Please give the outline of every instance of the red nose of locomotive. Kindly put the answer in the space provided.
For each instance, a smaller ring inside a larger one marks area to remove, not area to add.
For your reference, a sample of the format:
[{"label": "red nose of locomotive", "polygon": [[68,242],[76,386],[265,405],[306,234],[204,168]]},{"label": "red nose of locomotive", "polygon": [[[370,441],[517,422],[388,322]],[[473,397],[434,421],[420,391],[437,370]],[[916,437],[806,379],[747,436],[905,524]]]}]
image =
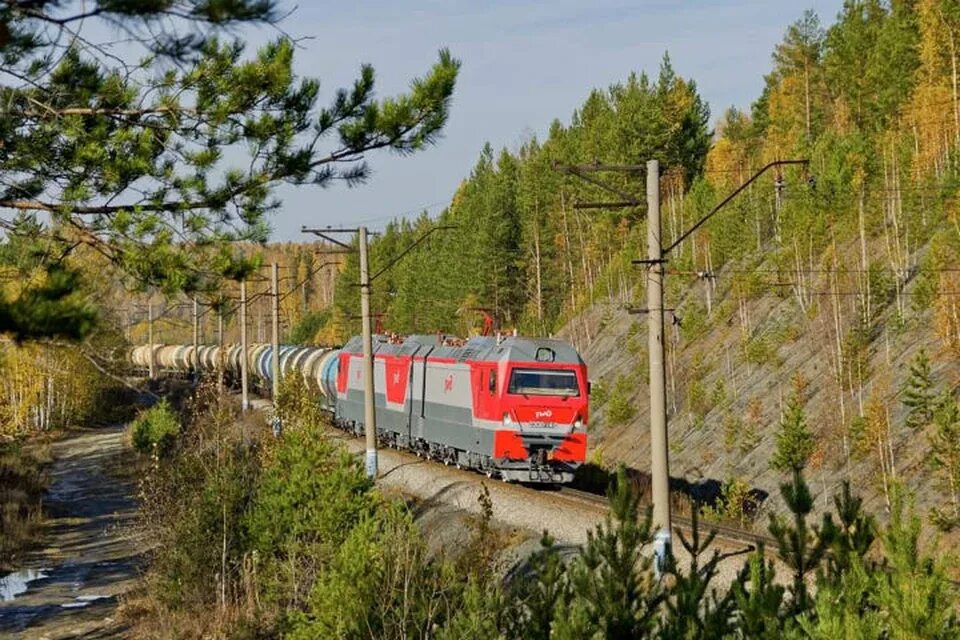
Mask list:
[{"label": "red nose of locomotive", "polygon": [[511,363],[507,385],[502,398],[503,416],[502,429],[496,433],[494,457],[507,461],[523,461],[534,468],[542,468],[546,471],[572,475],[573,470],[586,458],[586,427],[588,408],[586,366],[579,364],[534,362],[536,363]]}]

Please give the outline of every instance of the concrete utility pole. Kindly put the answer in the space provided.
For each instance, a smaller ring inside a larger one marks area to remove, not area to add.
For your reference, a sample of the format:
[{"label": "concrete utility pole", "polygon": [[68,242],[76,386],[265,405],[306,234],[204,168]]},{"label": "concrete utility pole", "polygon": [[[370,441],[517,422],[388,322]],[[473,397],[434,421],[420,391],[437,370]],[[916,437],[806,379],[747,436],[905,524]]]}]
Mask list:
[{"label": "concrete utility pole", "polygon": [[244,413],[249,409],[248,380],[248,363],[247,340],[247,306],[246,281],[245,279],[240,282],[240,341],[241,347],[240,358],[241,380],[241,408]]},{"label": "concrete utility pole", "polygon": [[217,364],[216,362],[217,373],[218,395],[222,395],[223,391],[224,381],[224,321],[222,304],[217,309],[217,333],[218,339]]},{"label": "concrete utility pole", "polygon": [[152,299],[148,301],[148,343],[149,347],[148,364],[148,375],[150,380],[155,379],[155,354],[153,328],[153,308]]},{"label": "concrete utility pole", "polygon": [[648,273],[647,297],[650,410],[650,429],[652,464],[651,468],[653,508],[654,550],[658,573],[662,574],[671,550],[671,525],[666,400],[666,383],[664,345],[664,301],[663,290],[664,268],[661,239],[659,160],[650,160],[647,164],[646,188],[648,209],[647,214]]},{"label": "concrete utility pole", "polygon": [[365,392],[364,403],[364,411],[366,450],[366,472],[368,477],[376,478],[378,470],[378,459],[376,433],[376,422],[374,380],[374,368],[370,308],[370,278],[368,260],[368,244],[367,229],[364,225],[359,230],[359,249],[363,358],[363,375]]},{"label": "concrete utility pole", "polygon": [[339,247],[330,253],[350,253],[354,249],[348,244],[332,237],[333,234],[348,233],[357,233],[359,249],[362,334],[364,398],[365,466],[366,475],[370,478],[376,478],[378,471],[378,461],[372,339],[370,308],[370,288],[372,280],[369,273],[368,254],[368,231],[365,226],[353,229],[335,228],[312,229],[303,226],[301,232],[314,234]]},{"label": "concrete utility pole", "polygon": [[192,361],[195,380],[199,378],[199,372],[200,368],[199,359],[199,306],[198,300],[195,295],[193,298],[193,357]]},{"label": "concrete utility pole", "polygon": [[365,468],[368,477],[376,478],[378,471],[378,462],[374,378],[374,367],[370,304],[370,290],[373,282],[432,234],[437,231],[455,228],[449,225],[437,225],[423,234],[390,262],[374,274],[370,275],[368,248],[368,231],[365,226],[354,229],[334,228],[301,228],[302,233],[312,233],[335,245],[339,246],[342,250],[324,253],[341,253],[352,252],[352,246],[331,237],[335,233],[357,233],[359,249],[363,357],[364,403],[364,412],[366,448]]},{"label": "concrete utility pole", "polygon": [[271,276],[272,314],[272,361],[271,365],[272,377],[272,393],[275,415],[277,415],[279,393],[280,389],[280,367],[279,363],[280,337],[279,320],[280,322],[279,303],[280,299],[279,292],[279,265],[275,262],[272,263]]}]

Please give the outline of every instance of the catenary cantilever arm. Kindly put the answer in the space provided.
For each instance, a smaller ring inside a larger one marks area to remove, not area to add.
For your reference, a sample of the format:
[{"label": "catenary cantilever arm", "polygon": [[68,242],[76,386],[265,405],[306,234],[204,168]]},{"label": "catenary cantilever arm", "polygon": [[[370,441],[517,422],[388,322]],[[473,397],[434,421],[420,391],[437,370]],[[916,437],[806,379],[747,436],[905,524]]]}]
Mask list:
[{"label": "catenary cantilever arm", "polygon": [[809,160],[804,159],[802,160],[780,160],[771,162],[765,166],[731,193],[695,224],[685,232],[668,247],[663,249],[662,253],[665,257],[683,241],[704,224],[714,215],[763,174],[770,169],[777,166],[790,165],[809,165]]},{"label": "catenary cantilever arm", "polygon": [[439,225],[432,228],[422,235],[389,263],[368,279],[371,284],[378,278],[403,258],[408,253],[424,241],[428,237],[436,231],[453,229],[458,228],[454,225]]}]

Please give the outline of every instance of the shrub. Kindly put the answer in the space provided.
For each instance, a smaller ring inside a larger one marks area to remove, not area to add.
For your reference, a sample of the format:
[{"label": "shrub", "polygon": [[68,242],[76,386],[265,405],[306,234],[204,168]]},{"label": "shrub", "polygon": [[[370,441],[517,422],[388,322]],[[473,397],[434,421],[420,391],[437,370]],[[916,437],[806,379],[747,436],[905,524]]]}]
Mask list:
[{"label": "shrub", "polygon": [[816,439],[807,425],[801,393],[797,389],[788,400],[786,411],[781,419],[780,428],[776,436],[776,449],[770,463],[772,468],[784,472],[803,469],[807,465],[816,445]]},{"label": "shrub", "polygon": [[591,384],[590,395],[589,399],[592,407],[594,410],[604,405],[609,398],[609,390],[603,380],[597,380]]},{"label": "shrub", "polygon": [[45,447],[28,451],[17,442],[9,444],[0,444],[0,572],[8,569],[11,562],[23,548],[36,539],[36,531],[42,520],[42,499],[47,480],[42,468],[49,460],[49,448]]},{"label": "shrub", "polygon": [[636,416],[636,408],[629,397],[631,384],[630,379],[624,376],[618,376],[612,392],[610,394],[606,410],[607,423],[611,426],[617,426],[629,423]]},{"label": "shrub", "polygon": [[[150,538],[155,544],[148,582],[150,594],[165,607],[199,609],[216,603],[237,601],[243,588],[241,576],[246,548],[246,538],[241,528],[242,518],[248,509],[258,472],[258,457],[253,449],[242,445],[235,426],[238,416],[234,405],[217,396],[215,383],[203,386],[190,402],[185,424],[176,447],[167,449],[169,457],[165,464],[149,467],[141,484],[141,520]],[[169,405],[163,402],[142,414],[137,422],[144,426],[135,431],[143,443],[150,443],[150,434],[170,432],[150,425],[179,425]]]},{"label": "shrub", "polygon": [[180,432],[180,420],[167,400],[163,399],[159,403],[148,409],[141,412],[134,421],[131,428],[131,437],[134,448],[142,454],[155,454],[162,457],[170,451]]},{"label": "shrub", "polygon": [[737,522],[742,528],[749,519],[749,515],[756,507],[755,500],[751,492],[749,484],[741,477],[732,476],[723,482],[720,496],[716,504],[703,507],[704,516],[719,520],[728,520]]},{"label": "shrub", "polygon": [[454,570],[450,563],[429,560],[427,544],[408,511],[403,506],[383,503],[378,510],[364,516],[348,533],[347,537],[330,558],[329,566],[319,576],[307,600],[305,613],[293,613],[290,632],[286,635],[293,640],[319,638],[372,638],[393,639],[430,637],[435,629],[452,614],[464,575]]},{"label": "shrub", "polygon": [[697,302],[693,302],[685,306],[680,331],[682,337],[687,343],[692,342],[706,333],[709,328],[709,320],[707,316],[706,309],[703,305]]},{"label": "shrub", "polygon": [[759,366],[770,364],[777,364],[776,350],[768,335],[760,335],[750,338],[741,344],[741,354],[742,358],[745,362]]},{"label": "shrub", "polygon": [[245,523],[252,547],[263,560],[269,582],[267,595],[269,600],[284,604],[301,599],[309,591],[316,576],[344,543],[353,528],[372,512],[375,504],[371,481],[366,477],[360,463],[316,428],[298,430],[287,430],[275,449],[268,453],[253,503]]}]

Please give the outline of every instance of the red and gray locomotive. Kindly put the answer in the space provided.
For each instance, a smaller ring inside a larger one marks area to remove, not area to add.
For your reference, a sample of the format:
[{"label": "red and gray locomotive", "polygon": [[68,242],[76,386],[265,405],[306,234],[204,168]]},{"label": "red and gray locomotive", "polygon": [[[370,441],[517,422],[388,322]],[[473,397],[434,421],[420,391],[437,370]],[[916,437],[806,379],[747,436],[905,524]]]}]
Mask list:
[{"label": "red and gray locomotive", "polygon": [[[393,336],[378,335],[373,338],[375,408],[379,441],[446,463],[476,470],[509,481],[540,483],[564,483],[572,481],[575,469],[586,460],[588,409],[587,367],[575,349],[563,341],[520,336],[478,337],[463,341],[436,335]],[[284,345],[280,349],[281,376],[297,372],[319,393],[338,427],[359,433],[363,431],[364,411],[362,339],[354,337],[338,350]],[[195,354],[192,345],[155,346],[154,359],[161,367],[180,371],[216,368],[221,361],[229,373],[239,376],[240,346],[223,347],[227,352],[220,355],[218,347],[201,346]],[[271,380],[272,346],[259,344],[247,348],[249,372],[268,388]],[[145,367],[150,356],[148,347],[137,347],[131,356],[135,364]]]}]

